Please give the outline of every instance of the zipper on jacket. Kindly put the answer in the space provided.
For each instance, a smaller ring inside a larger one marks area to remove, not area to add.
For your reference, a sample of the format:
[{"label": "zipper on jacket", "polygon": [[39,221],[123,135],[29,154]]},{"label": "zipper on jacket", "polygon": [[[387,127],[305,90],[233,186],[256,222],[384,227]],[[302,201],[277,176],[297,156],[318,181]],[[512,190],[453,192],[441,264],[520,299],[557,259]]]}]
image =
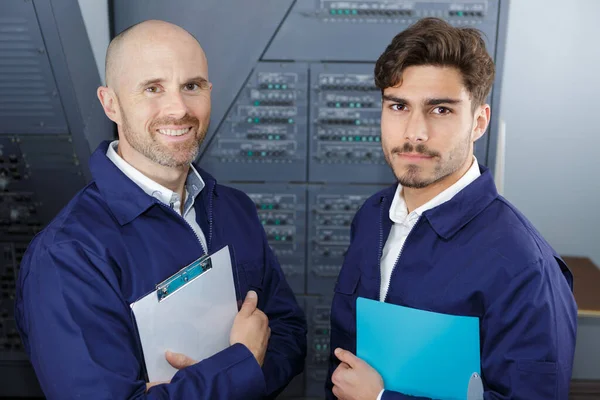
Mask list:
[{"label": "zipper on jacket", "polygon": [[212,187],[209,193],[209,200],[208,198],[209,204],[208,216],[209,232],[209,236],[207,240],[207,248],[206,254],[209,254],[208,249],[211,248],[212,241],[213,227],[213,190],[214,186]]},{"label": "zipper on jacket", "polygon": [[[203,244],[199,237],[193,228],[187,221],[184,217],[175,211],[173,207],[173,203],[169,206],[162,202],[158,200],[157,199],[157,203],[161,206],[169,210],[173,213],[179,218],[187,225],[194,235],[201,247],[205,256],[206,255],[208,254],[208,249],[205,249]],[[211,223],[210,214],[209,215],[209,228],[212,224]],[[208,240],[207,242],[207,248],[208,246]]]},{"label": "zipper on jacket", "polygon": [[[401,247],[398,255],[393,266],[390,274],[390,278],[387,284],[384,298],[380,301],[386,302],[388,298],[392,277],[397,265],[398,265],[403,252],[403,250],[414,229],[420,221],[421,217],[420,215],[419,217],[409,232],[406,238]],[[379,269],[379,288],[381,285],[381,259],[383,248],[383,208],[383,201],[380,210],[380,240],[379,263],[378,261]]]},{"label": "zipper on jacket", "polygon": [[380,223],[379,238],[378,261],[377,266],[378,264],[378,276],[379,276],[377,288],[380,289],[382,276],[381,271],[381,262],[383,247],[383,216],[384,204],[387,198],[383,197],[380,203]]}]

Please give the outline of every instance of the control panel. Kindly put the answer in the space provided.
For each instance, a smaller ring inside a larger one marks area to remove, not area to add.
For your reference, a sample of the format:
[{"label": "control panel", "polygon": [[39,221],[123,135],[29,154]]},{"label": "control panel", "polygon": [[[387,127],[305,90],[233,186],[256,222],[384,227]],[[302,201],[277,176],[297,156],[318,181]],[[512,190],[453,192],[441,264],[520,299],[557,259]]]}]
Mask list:
[{"label": "control panel", "polygon": [[340,182],[393,183],[394,179],[385,161],[381,148],[380,116],[381,112],[381,91],[374,86],[373,64],[326,64],[320,63],[311,65],[311,108],[309,177],[311,181]]},{"label": "control panel", "polygon": [[203,166],[223,180],[268,181],[306,181],[306,175],[308,66],[302,63],[259,63],[249,79],[242,89],[203,159]]},{"label": "control panel", "polygon": [[306,185],[274,184],[268,186],[257,184],[235,184],[231,185],[246,193],[255,204],[259,218],[265,230],[268,242],[278,259],[286,279],[295,293],[301,294],[305,292],[306,210]]},{"label": "control panel", "polygon": [[305,298],[305,302],[308,330],[307,341],[308,345],[307,352],[306,392],[307,397],[323,398],[324,388],[324,382],[327,375],[330,350],[330,312],[332,297],[326,296],[311,296]]},{"label": "control panel", "polygon": [[482,0],[447,1],[443,0],[415,1],[393,0],[297,0],[278,33],[269,45],[262,59],[287,60],[304,60],[368,62],[374,63],[394,36],[420,19],[426,17],[437,17],[445,19],[454,25],[474,27],[484,32],[487,47],[491,54],[495,54],[498,31],[498,21],[500,10],[498,1]]},{"label": "control panel", "polygon": [[367,199],[385,186],[373,185],[349,186],[343,185],[323,185],[309,187],[308,198],[309,217],[308,228],[309,243],[308,247],[307,272],[307,293],[312,294],[332,295],[335,283],[343,262],[345,254],[350,243],[351,229],[351,224],[355,214]]}]

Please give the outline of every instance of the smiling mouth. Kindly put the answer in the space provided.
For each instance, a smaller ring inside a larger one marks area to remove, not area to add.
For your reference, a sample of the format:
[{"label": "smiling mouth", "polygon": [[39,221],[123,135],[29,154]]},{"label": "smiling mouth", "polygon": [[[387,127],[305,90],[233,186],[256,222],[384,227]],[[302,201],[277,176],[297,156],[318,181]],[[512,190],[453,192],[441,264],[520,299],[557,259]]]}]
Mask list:
[{"label": "smiling mouth", "polygon": [[185,127],[187,128],[175,129],[157,129],[158,132],[163,135],[170,136],[180,136],[184,135],[190,131],[192,127]]}]

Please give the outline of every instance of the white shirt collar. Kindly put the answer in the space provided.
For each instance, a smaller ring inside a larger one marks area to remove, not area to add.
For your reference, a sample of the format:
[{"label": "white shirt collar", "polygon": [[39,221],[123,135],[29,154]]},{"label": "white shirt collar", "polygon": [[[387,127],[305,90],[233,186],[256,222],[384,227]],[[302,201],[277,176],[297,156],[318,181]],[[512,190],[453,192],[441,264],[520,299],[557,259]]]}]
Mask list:
[{"label": "white shirt collar", "polygon": [[473,161],[467,172],[454,184],[423,205],[414,210],[409,215],[403,195],[402,187],[399,183],[390,208],[389,215],[390,219],[396,223],[403,223],[410,222],[414,224],[419,217],[426,211],[436,207],[450,200],[463,189],[479,177],[480,173],[478,162],[475,156],[473,156]]},{"label": "white shirt collar", "polygon": [[[106,155],[123,173],[141,188],[144,192],[153,197],[166,204],[176,203],[180,201],[178,194],[154,181],[146,176],[124,160],[117,152],[118,140],[114,140],[108,147]],[[197,170],[190,163],[190,171],[186,183],[187,197],[195,198],[198,193],[204,188],[205,184]]]}]

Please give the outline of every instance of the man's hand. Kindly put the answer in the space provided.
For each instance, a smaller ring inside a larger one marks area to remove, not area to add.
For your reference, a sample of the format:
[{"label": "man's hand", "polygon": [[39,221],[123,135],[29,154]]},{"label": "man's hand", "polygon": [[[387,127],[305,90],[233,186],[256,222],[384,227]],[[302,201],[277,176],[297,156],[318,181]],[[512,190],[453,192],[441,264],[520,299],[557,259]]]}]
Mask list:
[{"label": "man's hand", "polygon": [[379,394],[384,387],[382,378],[378,372],[361,359],[357,357],[350,352],[339,348],[335,349],[335,355],[341,362],[332,375],[333,389],[333,394],[340,400],[376,400]]},{"label": "man's hand", "polygon": [[267,347],[271,332],[269,325],[268,317],[262,311],[257,308],[258,297],[255,291],[249,291],[240,310],[235,318],[230,335],[230,345],[240,343],[246,346],[253,354],[260,366],[263,364]]},{"label": "man's hand", "polygon": [[[179,370],[197,363],[198,362],[189,357],[183,354],[179,353],[174,353],[170,351],[165,352],[165,357],[171,366]],[[152,387],[161,384],[166,383],[170,383],[167,381],[165,382],[151,382],[146,384],[146,392]]]}]

